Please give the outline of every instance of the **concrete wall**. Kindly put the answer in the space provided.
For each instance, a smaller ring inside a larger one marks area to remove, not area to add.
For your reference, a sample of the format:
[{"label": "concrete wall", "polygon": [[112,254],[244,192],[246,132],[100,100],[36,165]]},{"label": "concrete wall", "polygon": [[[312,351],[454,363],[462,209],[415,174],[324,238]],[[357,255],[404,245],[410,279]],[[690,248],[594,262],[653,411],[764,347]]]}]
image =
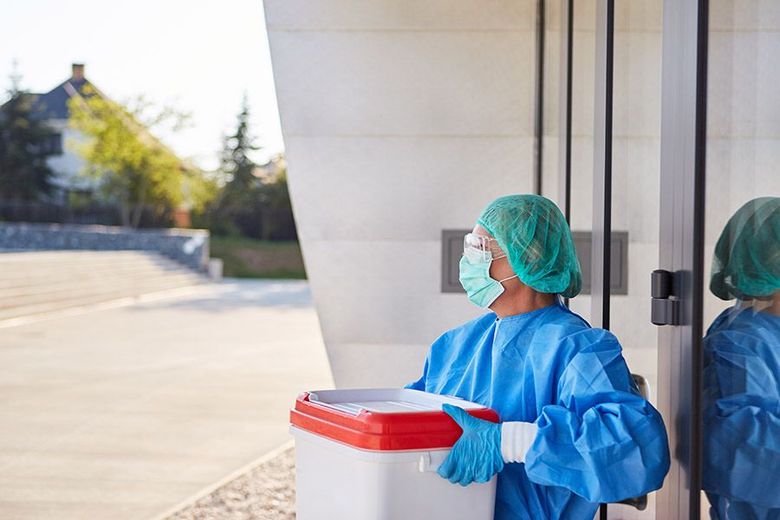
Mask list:
[{"label": "concrete wall", "polygon": [[88,225],[13,223],[0,223],[0,250],[142,250],[159,252],[197,271],[205,271],[209,258],[209,232],[204,230],[175,229],[135,230],[120,227]]},{"label": "concrete wall", "polygon": [[462,294],[440,294],[440,235],[443,228],[471,228],[481,208],[497,195],[531,191],[535,1],[531,0],[367,0],[359,3],[340,0],[268,0],[264,1],[278,99],[289,166],[290,189],[305,261],[337,386],[399,385],[418,377],[429,344],[442,332],[480,313]]},{"label": "concrete wall", "polygon": [[[337,385],[400,384],[416,376],[429,343],[445,330],[479,313],[461,294],[440,294],[440,229],[470,227],[482,207],[495,196],[532,190],[536,2],[431,1],[411,2],[376,0],[366,2],[265,0],[273,64],[290,172],[291,191],[305,259]],[[649,322],[649,272],[657,266],[660,128],[661,1],[619,2],[616,23],[615,116],[613,226],[629,232],[629,295],[614,298],[612,327],[623,341],[631,369],[655,382],[657,331]],[[591,229],[592,204],[595,1],[583,0],[575,5],[572,226],[576,230]],[[547,2],[544,143],[544,194],[558,201],[560,2]],[[584,295],[572,300],[572,308],[589,318],[591,299]]]},{"label": "concrete wall", "polygon": [[[341,386],[403,383],[416,375],[428,345],[440,332],[479,313],[461,294],[440,294],[440,230],[470,227],[482,206],[496,195],[532,189],[535,21],[535,1],[427,0],[423,2],[376,0],[358,3],[335,0],[266,0],[265,7],[284,136],[289,160],[291,192],[306,261],[336,381]],[[650,324],[649,275],[658,264],[659,215],[662,0],[634,0],[616,2],[613,169],[613,229],[628,231],[628,295],[612,297],[612,329],[622,341],[630,368],[656,382],[657,328]],[[713,244],[727,217],[749,197],[780,192],[772,164],[777,164],[777,98],[774,94],[771,62],[780,10],[767,4],[757,11],[745,3],[713,2],[708,160],[708,244]],[[592,205],[595,0],[575,2],[572,176],[572,228],[587,231],[592,227]],[[560,107],[559,61],[562,23],[559,1],[547,1],[543,193],[558,202]],[[572,308],[589,319],[590,298],[583,295],[572,300]],[[707,301],[708,316],[723,308],[716,302]]]}]

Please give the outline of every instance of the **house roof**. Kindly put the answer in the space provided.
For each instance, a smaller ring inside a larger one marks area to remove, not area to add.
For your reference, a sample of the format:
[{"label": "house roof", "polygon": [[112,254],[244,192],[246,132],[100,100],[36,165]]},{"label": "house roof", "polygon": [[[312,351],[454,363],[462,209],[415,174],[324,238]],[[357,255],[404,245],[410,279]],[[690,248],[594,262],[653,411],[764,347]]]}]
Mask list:
[{"label": "house roof", "polygon": [[[82,97],[87,98],[95,95],[105,99],[110,99],[84,76],[84,65],[73,63],[72,68],[72,76],[48,92],[43,94],[28,93],[24,95],[33,98],[32,111],[33,117],[44,121],[69,119],[69,112],[68,101],[74,97]],[[156,137],[142,124],[133,117],[128,115],[127,123],[136,129],[138,133],[151,143],[163,148],[175,156],[176,154]],[[182,171],[198,171],[198,168],[186,159],[180,159]]]},{"label": "house roof", "polygon": [[84,95],[84,90],[86,86],[91,86],[94,88],[88,80],[84,78],[70,78],[45,94],[33,94],[35,98],[33,104],[32,111],[36,117],[44,120],[55,119],[61,119],[65,120],[69,118],[68,100],[76,94]]},{"label": "house roof", "polygon": [[68,100],[75,96],[88,97],[94,95],[105,97],[84,75],[84,64],[74,63],[72,67],[72,73],[70,78],[64,81],[51,90],[45,93],[23,93],[24,97],[32,100],[32,117],[41,120],[67,120],[69,116]]}]

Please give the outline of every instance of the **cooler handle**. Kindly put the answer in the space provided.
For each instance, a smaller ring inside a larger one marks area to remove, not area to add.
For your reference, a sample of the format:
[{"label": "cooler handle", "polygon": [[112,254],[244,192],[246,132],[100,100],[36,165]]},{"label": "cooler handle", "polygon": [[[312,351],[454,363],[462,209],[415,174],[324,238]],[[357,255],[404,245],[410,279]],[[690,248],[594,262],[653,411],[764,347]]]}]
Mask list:
[{"label": "cooler handle", "polygon": [[436,472],[451,450],[437,450],[435,451],[429,451],[421,454],[418,463],[418,469],[420,473],[429,472]]}]

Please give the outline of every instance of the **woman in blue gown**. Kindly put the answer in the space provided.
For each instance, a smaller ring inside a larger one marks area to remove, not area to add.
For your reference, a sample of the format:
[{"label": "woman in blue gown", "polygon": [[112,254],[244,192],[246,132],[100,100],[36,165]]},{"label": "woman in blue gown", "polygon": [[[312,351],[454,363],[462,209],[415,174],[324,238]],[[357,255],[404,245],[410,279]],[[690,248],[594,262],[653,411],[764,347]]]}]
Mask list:
[{"label": "woman in blue gown", "polygon": [[460,485],[486,481],[498,474],[495,519],[592,519],[600,503],[618,501],[639,496],[660,487],[669,467],[668,441],[661,416],[649,402],[639,396],[614,335],[605,330],[593,328],[561,303],[560,296],[573,297],[580,291],[581,277],[570,231],[560,211],[550,200],[534,195],[513,195],[496,199],[482,212],[472,233],[465,238],[459,276],[471,302],[492,311],[443,334],[431,346],[421,378],[407,387],[435,393],[453,395],[488,406],[499,412],[500,424],[475,419],[454,406],[445,409],[461,426],[464,432],[439,470],[439,474]]},{"label": "woman in blue gown", "polygon": [[710,514],[712,519],[757,520],[780,520],[780,197],[765,197],[750,201],[741,207],[729,221],[716,244],[710,287],[711,293],[724,300],[735,300],[735,304],[721,313],[710,326],[704,341],[704,453],[703,486],[711,505]]}]

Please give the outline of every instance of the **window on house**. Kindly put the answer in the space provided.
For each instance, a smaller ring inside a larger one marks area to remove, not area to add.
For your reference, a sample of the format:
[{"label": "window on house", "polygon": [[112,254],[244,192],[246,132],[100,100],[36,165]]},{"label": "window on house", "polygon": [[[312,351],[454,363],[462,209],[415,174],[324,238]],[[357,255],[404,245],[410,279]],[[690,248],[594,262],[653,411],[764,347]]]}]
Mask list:
[{"label": "window on house", "polygon": [[58,133],[54,133],[47,137],[43,144],[43,150],[47,153],[53,155],[62,155],[63,151],[62,140],[62,134]]}]

